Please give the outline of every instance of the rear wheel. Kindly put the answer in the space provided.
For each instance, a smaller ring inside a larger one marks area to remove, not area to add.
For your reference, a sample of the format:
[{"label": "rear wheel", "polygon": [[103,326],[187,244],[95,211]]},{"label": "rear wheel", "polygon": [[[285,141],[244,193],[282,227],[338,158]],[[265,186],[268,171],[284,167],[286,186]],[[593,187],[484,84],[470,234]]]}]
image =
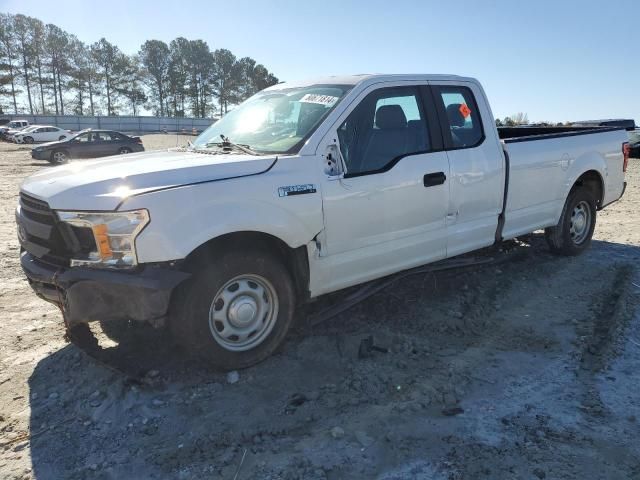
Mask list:
[{"label": "rear wheel", "polygon": [[294,290],[290,274],[280,260],[266,252],[257,251],[251,252],[232,251],[224,254],[198,269],[190,280],[176,294],[172,303],[171,328],[180,343],[191,353],[205,359],[217,368],[228,370],[248,367],[262,361],[274,352],[283,341],[292,323],[295,304]]},{"label": "rear wheel", "polygon": [[50,162],[54,164],[63,164],[69,161],[70,158],[68,153],[64,150],[56,150],[52,152]]},{"label": "rear wheel", "polygon": [[126,147],[121,147],[119,150],[119,154],[127,154],[132,152],[132,150],[130,148]]},{"label": "rear wheel", "polygon": [[545,236],[552,252],[564,255],[578,255],[589,247],[596,224],[596,201],[592,192],[584,187],[578,187],[571,191],[567,199],[558,225],[545,229]]},{"label": "rear wheel", "polygon": [[27,144],[32,144],[34,141],[33,137],[27,136],[22,140]]}]

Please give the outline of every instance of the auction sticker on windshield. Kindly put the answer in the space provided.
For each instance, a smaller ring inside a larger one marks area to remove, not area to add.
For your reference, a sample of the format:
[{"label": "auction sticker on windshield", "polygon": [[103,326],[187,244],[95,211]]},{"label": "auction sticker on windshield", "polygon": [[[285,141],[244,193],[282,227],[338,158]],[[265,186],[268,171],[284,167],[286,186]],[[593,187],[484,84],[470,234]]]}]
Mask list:
[{"label": "auction sticker on windshield", "polygon": [[333,105],[338,99],[338,97],[328,95],[312,94],[305,94],[300,100],[300,102],[305,103],[312,103],[324,105],[329,106]]}]

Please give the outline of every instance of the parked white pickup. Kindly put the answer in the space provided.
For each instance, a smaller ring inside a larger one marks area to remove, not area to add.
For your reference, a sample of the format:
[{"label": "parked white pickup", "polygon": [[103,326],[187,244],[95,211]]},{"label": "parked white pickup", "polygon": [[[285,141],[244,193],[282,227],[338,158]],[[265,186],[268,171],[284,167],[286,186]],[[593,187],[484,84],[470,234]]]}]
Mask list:
[{"label": "parked white pickup", "polygon": [[514,128],[497,130],[482,86],[472,78],[432,75],[359,75],[272,86],[239,105],[197,138],[190,148],[126,155],[43,170],[24,181],[17,215],[24,269],[36,291],[50,301],[63,304],[68,326],[92,320],[134,319],[161,324],[168,318],[169,327],[190,350],[207,356],[218,366],[235,369],[261,361],[278,347],[292,322],[296,305],[304,300],[410,268],[481,248],[543,228],[553,251],[574,255],[589,246],[598,210],[621,197],[624,190],[626,132],[615,128]]}]

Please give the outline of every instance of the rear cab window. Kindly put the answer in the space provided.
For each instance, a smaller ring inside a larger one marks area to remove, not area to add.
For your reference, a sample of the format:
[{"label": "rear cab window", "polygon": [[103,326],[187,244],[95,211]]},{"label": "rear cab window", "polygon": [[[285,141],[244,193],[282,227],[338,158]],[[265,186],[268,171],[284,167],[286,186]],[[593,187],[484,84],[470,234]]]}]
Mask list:
[{"label": "rear cab window", "polygon": [[468,87],[460,86],[453,86],[433,85],[436,104],[438,109],[446,148],[451,149],[473,148],[481,144],[485,138],[480,115],[477,103],[472,92]]}]

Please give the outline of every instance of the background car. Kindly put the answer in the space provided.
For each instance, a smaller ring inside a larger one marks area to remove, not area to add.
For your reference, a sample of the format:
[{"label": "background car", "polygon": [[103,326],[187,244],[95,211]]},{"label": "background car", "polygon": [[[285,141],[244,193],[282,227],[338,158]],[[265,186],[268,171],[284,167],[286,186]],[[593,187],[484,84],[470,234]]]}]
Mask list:
[{"label": "background car", "polygon": [[32,158],[49,161],[55,164],[65,163],[71,159],[91,158],[145,151],[140,137],[132,137],[119,132],[108,130],[84,130],[66,140],[45,144],[32,149]]},{"label": "background car", "polygon": [[29,122],[25,120],[13,120],[6,125],[0,128],[0,134],[5,140],[8,134],[17,132],[29,126]]},{"label": "background car", "polygon": [[16,129],[11,129],[4,132],[4,136],[6,140],[11,142],[15,142],[15,136],[19,133],[28,132],[38,128],[38,126],[34,126],[32,125],[21,129],[20,128]]},{"label": "background car", "polygon": [[26,143],[28,144],[36,142],[48,142],[65,139],[72,136],[70,132],[54,126],[41,125],[39,126],[33,126],[23,130],[13,135],[15,143]]},{"label": "background car", "polygon": [[640,159],[640,129],[629,132],[630,156],[632,158]]}]

